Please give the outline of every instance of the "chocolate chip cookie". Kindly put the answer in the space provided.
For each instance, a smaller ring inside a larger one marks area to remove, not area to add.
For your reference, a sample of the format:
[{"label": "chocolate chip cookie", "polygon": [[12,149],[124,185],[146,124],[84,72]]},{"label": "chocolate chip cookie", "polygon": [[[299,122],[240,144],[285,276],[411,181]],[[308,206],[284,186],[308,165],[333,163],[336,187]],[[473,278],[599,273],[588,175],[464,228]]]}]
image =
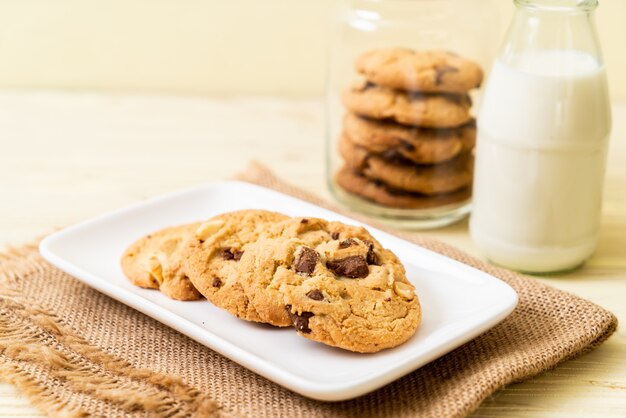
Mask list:
[{"label": "chocolate chip cookie", "polygon": [[189,224],[187,225],[165,228],[141,238],[129,246],[122,256],[121,261],[121,266],[124,273],[134,285],[146,288],[158,289],[170,298],[180,300],[196,300],[202,297],[182,270],[181,261],[181,254],[186,239],[192,236],[199,224]]},{"label": "chocolate chip cookie", "polygon": [[406,278],[404,268],[396,256],[382,247],[364,228],[312,218],[293,218],[274,225],[244,252],[240,263],[244,275],[243,282],[246,293],[262,319],[291,324],[301,336],[330,345],[357,352],[374,352],[399,345],[412,336],[420,323],[421,315],[420,306],[412,284]]},{"label": "chocolate chip cookie", "polygon": [[359,115],[375,119],[392,119],[399,123],[434,128],[457,127],[467,123],[471,120],[470,110],[471,106],[471,101],[468,95],[414,93],[383,87],[365,82],[357,82],[343,92],[342,97],[343,104],[350,110]]},{"label": "chocolate chip cookie", "polygon": [[261,234],[274,223],[287,219],[288,217],[278,213],[260,210],[243,210],[219,215],[201,224],[183,249],[182,256],[182,264],[185,272],[198,291],[216,306],[221,308],[242,319],[259,322],[269,322],[275,325],[282,325],[261,318],[245,293],[241,283],[241,259],[250,244],[256,241]]},{"label": "chocolate chip cookie", "polygon": [[339,150],[347,165],[358,171],[362,172],[366,177],[381,181],[393,188],[405,191],[431,195],[451,192],[467,186],[471,183],[473,171],[473,156],[468,153],[462,154],[451,160],[433,165],[419,165],[396,158],[386,159],[381,155],[372,153],[364,148],[354,144],[344,136],[339,140]]},{"label": "chocolate chip cookie", "polygon": [[345,166],[336,173],[335,180],[340,187],[349,193],[381,205],[394,208],[407,209],[428,209],[437,208],[466,201],[471,197],[471,187],[466,187],[451,193],[432,195],[426,195],[401,191],[390,187],[381,181],[371,179],[366,177],[361,173],[348,166]]},{"label": "chocolate chip cookie", "polygon": [[343,133],[354,143],[363,147],[375,154],[398,155],[418,164],[428,164],[437,163],[451,159],[463,152],[469,152],[475,146],[476,130],[474,120],[458,128],[446,129],[436,129],[402,125],[394,122],[385,122],[361,117],[353,113],[348,112],[344,117],[343,126]]},{"label": "chocolate chip cookie", "polygon": [[369,81],[382,86],[398,89],[425,92],[450,93],[464,93],[471,89],[479,87],[483,79],[483,73],[479,65],[474,62],[449,52],[443,51],[416,51],[405,48],[385,48],[368,51],[358,57],[355,63],[355,69]]}]

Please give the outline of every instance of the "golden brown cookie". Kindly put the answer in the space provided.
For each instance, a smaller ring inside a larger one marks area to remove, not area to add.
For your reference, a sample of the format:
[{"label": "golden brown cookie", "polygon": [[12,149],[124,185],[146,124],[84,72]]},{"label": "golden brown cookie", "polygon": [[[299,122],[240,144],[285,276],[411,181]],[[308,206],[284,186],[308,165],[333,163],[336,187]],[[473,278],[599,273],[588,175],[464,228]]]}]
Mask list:
[{"label": "golden brown cookie", "polygon": [[451,159],[461,153],[470,151],[475,146],[476,132],[475,121],[471,119],[469,123],[458,128],[446,129],[418,128],[418,127],[401,125],[394,122],[385,122],[361,117],[348,111],[344,118],[343,127],[344,135],[348,137],[350,141],[365,148],[370,151],[377,154],[396,154],[416,163],[421,164],[437,163]]},{"label": "golden brown cookie", "polygon": [[339,140],[339,150],[347,165],[358,171],[363,172],[366,177],[384,182],[391,187],[400,190],[430,195],[434,194],[449,193],[467,186],[471,183],[473,172],[473,156],[469,153],[461,154],[453,159],[442,163],[431,165],[419,165],[404,161],[397,162],[387,160],[376,154],[371,153],[364,148],[354,144],[344,136]]},{"label": "golden brown cookie", "polygon": [[414,91],[448,93],[463,93],[480,86],[483,79],[483,73],[479,65],[474,62],[449,52],[443,51],[416,51],[404,48],[384,48],[365,52],[355,60],[356,70],[364,76],[367,80],[379,85],[392,88]]},{"label": "golden brown cookie", "polygon": [[294,218],[276,224],[254,244],[247,248],[241,260],[244,276],[243,284],[250,299],[263,319],[292,324],[301,336],[330,345],[357,352],[375,352],[401,344],[413,335],[421,320],[420,306],[412,284],[406,278],[404,267],[393,253],[385,249],[363,228],[312,218]]},{"label": "golden brown cookie", "polygon": [[451,193],[432,195],[426,195],[395,190],[382,182],[370,179],[366,177],[362,174],[347,166],[345,166],[338,171],[335,178],[336,182],[342,189],[351,194],[381,205],[393,208],[410,209],[428,209],[442,207],[467,201],[471,196],[471,187],[469,186]]},{"label": "golden brown cookie", "polygon": [[185,275],[181,267],[181,253],[186,239],[191,236],[199,224],[191,224],[181,226],[171,227],[160,230],[141,238],[129,246],[121,258],[121,266],[124,273],[135,286],[158,289],[170,298],[180,300],[196,300],[201,298],[200,294]]},{"label": "golden brown cookie", "polygon": [[287,219],[287,216],[278,213],[261,210],[244,210],[218,215],[199,225],[192,238],[187,241],[182,253],[184,271],[198,291],[216,306],[221,308],[242,319],[259,322],[267,322],[260,318],[255,309],[244,292],[241,283],[241,273],[240,260],[247,250],[248,245],[256,241],[261,234],[274,223]]},{"label": "golden brown cookie", "polygon": [[399,123],[404,124],[435,128],[456,127],[466,124],[471,120],[470,110],[471,106],[471,101],[468,95],[432,94],[412,93],[383,87],[362,81],[355,84],[342,93],[342,103],[350,110],[359,115],[375,119],[392,119]]}]

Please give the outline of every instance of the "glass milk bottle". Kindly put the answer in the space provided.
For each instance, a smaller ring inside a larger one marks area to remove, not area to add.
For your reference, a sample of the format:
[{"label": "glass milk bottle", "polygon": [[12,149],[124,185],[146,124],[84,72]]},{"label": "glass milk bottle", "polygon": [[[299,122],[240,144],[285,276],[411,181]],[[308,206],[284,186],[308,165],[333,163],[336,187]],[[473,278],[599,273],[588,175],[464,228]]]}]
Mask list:
[{"label": "glass milk bottle", "polygon": [[575,268],[590,256],[596,247],[600,218],[602,190],[611,120],[606,74],[593,21],[593,12],[598,0],[515,0],[516,11],[502,50],[495,62],[486,86],[478,116],[478,125],[473,210],[470,222],[471,236],[485,256],[496,264],[526,272],[552,272]]}]

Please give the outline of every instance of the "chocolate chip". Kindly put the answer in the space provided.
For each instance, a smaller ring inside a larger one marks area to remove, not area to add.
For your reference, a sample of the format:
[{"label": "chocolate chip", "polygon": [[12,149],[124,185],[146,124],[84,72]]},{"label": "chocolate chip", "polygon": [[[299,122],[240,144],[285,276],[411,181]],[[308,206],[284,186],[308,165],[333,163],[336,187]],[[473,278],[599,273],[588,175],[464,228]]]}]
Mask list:
[{"label": "chocolate chip", "polygon": [[352,238],[348,238],[348,239],[341,241],[338,246],[339,249],[343,249],[351,247],[353,245],[358,245],[358,242],[354,239]]},{"label": "chocolate chip", "polygon": [[340,234],[338,233],[340,232],[333,232],[331,235],[331,236],[333,240],[337,240],[338,239]]},{"label": "chocolate chip", "polygon": [[398,150],[391,148],[393,149],[388,149],[384,151],[381,155],[384,159],[391,161],[392,161],[403,156],[402,155]]},{"label": "chocolate chip", "polygon": [[331,260],[326,263],[326,267],[334,273],[340,276],[343,276],[351,278],[365,278],[369,273],[368,262],[364,256],[357,255],[355,256],[351,256],[341,259],[335,260]]},{"label": "chocolate chip", "polygon": [[312,331],[309,327],[309,319],[315,315],[311,312],[303,312],[299,315],[296,313],[292,313],[291,308],[293,307],[290,305],[286,305],[285,308],[290,318],[295,329],[303,333],[309,333]]},{"label": "chocolate chip", "polygon": [[404,149],[408,151],[412,152],[416,150],[416,147],[412,144],[408,142],[403,140],[399,140],[400,146]]},{"label": "chocolate chip", "polygon": [[312,275],[315,269],[315,266],[320,257],[318,253],[314,250],[308,247],[304,247],[303,246],[299,256],[295,262],[295,268],[296,272],[301,273],[308,275]]},{"label": "chocolate chip", "polygon": [[319,290],[317,288],[306,293],[306,296],[313,300],[320,301],[324,300],[324,296],[322,292]]},{"label": "chocolate chip", "polygon": [[435,83],[438,87],[443,81],[442,79],[444,75],[444,74],[449,73],[458,72],[459,70],[460,69],[454,67],[448,66],[444,66],[435,69]]},{"label": "chocolate chip", "polygon": [[398,150],[394,149],[389,149],[379,155],[385,160],[392,163],[403,164],[414,166],[416,164],[409,160],[402,155]]},{"label": "chocolate chip", "polygon": [[378,257],[374,251],[372,250],[374,249],[369,249],[368,252],[366,256],[366,260],[369,266],[370,265],[375,265],[379,266],[380,264]]},{"label": "chocolate chip", "polygon": [[374,244],[370,241],[364,241],[368,246],[368,251],[366,255],[366,260],[369,266],[370,265],[377,265],[377,266],[381,265],[379,261],[378,257],[374,250]]},{"label": "chocolate chip", "polygon": [[302,219],[301,219],[300,223],[305,224],[309,222],[309,220],[305,218],[304,218]]},{"label": "chocolate chip", "polygon": [[239,261],[242,255],[243,255],[243,251],[238,250],[234,250],[230,247],[223,247],[218,251],[220,251],[220,255],[223,259],[228,260],[230,260]]},{"label": "chocolate chip", "polygon": [[219,277],[215,276],[212,282],[212,286],[217,288],[221,287],[223,283]]},{"label": "chocolate chip", "polygon": [[234,258],[234,254],[231,251],[231,247],[223,247],[219,249],[221,257],[226,260],[231,260]]}]

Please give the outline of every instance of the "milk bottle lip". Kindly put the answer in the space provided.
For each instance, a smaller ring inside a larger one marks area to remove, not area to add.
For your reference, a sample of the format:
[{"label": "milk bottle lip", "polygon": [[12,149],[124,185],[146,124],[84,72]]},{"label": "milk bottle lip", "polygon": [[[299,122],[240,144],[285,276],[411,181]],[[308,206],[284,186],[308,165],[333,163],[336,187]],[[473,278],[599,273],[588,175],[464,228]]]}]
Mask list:
[{"label": "milk bottle lip", "polygon": [[538,11],[574,12],[586,12],[594,10],[598,5],[598,0],[514,0],[514,4],[518,7]]}]

